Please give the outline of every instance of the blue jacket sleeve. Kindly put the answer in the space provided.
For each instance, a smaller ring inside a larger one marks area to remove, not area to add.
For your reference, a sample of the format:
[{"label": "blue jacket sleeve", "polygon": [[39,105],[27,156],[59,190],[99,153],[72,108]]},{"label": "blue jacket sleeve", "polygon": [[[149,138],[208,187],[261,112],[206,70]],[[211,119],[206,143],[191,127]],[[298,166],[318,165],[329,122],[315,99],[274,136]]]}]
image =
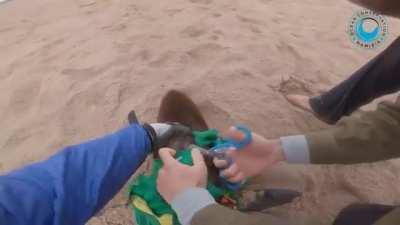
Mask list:
[{"label": "blue jacket sleeve", "polygon": [[67,148],[45,161],[34,164],[0,177],[0,225],[83,225],[97,212],[118,192],[144,160],[150,151],[151,145],[145,130],[140,125],[132,125],[111,135]]}]

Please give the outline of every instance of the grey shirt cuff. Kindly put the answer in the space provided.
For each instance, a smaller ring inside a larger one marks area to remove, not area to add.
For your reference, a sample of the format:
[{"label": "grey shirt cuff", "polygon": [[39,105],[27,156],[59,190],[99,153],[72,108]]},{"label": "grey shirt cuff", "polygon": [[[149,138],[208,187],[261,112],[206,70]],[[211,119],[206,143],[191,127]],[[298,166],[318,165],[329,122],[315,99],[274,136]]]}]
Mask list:
[{"label": "grey shirt cuff", "polygon": [[280,139],[284,153],[288,163],[306,164],[310,163],[310,157],[309,146],[305,136],[303,135],[297,135],[295,136],[291,136],[281,137]]},{"label": "grey shirt cuff", "polygon": [[183,192],[177,195],[171,202],[171,206],[175,211],[181,224],[184,225],[189,225],[194,215],[199,211],[207,206],[215,203],[215,201],[211,195],[206,189],[202,188],[188,188]]}]

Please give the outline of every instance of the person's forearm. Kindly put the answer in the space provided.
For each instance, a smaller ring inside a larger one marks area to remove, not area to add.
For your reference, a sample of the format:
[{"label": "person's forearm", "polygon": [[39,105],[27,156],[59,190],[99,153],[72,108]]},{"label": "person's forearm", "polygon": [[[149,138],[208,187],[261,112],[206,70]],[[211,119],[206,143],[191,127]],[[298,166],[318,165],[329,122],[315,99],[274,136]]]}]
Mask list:
[{"label": "person's forearm", "polygon": [[308,143],[306,137],[303,135],[298,135],[294,136],[288,136],[282,137],[280,138],[280,142],[276,142],[281,146],[278,148],[282,149],[283,153],[284,153],[285,159],[288,163],[292,163],[305,164],[310,163],[310,152]]},{"label": "person's forearm", "polygon": [[171,206],[177,214],[179,220],[182,225],[189,225],[194,215],[199,211],[208,206],[216,203],[214,199],[206,189],[202,188],[189,188],[176,196],[172,201]]},{"label": "person's forearm", "polygon": [[291,225],[289,218],[281,219],[277,217],[266,212],[258,212],[246,213],[219,205],[220,204],[211,204],[198,211],[192,219],[190,224],[193,225],[248,225],[261,225],[259,224],[268,225]]},{"label": "person's forearm", "polygon": [[6,221],[5,224],[50,224],[54,225],[85,224],[89,218],[97,212],[118,192],[144,160],[150,151],[151,147],[150,141],[144,129],[138,125],[132,125],[113,134],[81,144],[69,147],[45,161],[34,164],[0,177],[0,221]]},{"label": "person's forearm", "polygon": [[396,104],[380,104],[377,111],[363,112],[358,116],[352,116],[344,120],[339,124],[327,129],[321,131],[308,133],[304,135],[296,136],[282,137],[281,142],[282,148],[289,163],[337,164],[346,164],[372,162],[400,157],[400,152],[397,147],[400,146],[400,125],[400,107]]},{"label": "person's forearm", "polygon": [[256,213],[248,214],[222,206],[216,203],[206,189],[200,188],[190,188],[177,195],[171,203],[171,205],[177,214],[179,220],[182,225],[208,225],[210,224],[227,225],[235,224],[240,225],[255,224],[278,225],[288,225],[288,223],[267,214]]}]

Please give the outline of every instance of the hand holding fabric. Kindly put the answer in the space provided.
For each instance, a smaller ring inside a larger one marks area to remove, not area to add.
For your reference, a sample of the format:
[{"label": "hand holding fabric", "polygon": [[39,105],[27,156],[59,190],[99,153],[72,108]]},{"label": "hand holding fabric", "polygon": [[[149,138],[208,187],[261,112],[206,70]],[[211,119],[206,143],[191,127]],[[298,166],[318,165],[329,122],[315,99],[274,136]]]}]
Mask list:
[{"label": "hand holding fabric", "polygon": [[169,203],[180,193],[189,188],[202,187],[200,188],[206,187],[207,183],[207,168],[202,155],[197,149],[192,150],[193,166],[184,165],[174,158],[176,151],[172,149],[168,148],[164,148],[159,150],[159,155],[164,165],[160,170],[158,175],[157,184],[157,188],[162,197]]}]

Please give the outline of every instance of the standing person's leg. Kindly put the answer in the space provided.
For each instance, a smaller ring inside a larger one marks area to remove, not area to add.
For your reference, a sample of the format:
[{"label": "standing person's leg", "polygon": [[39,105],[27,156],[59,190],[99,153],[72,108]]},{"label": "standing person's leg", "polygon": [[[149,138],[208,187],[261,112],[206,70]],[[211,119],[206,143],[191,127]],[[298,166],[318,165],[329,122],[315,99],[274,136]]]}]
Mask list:
[{"label": "standing person's leg", "polygon": [[310,98],[299,95],[288,95],[287,97],[290,102],[302,108],[310,111],[315,114],[318,118],[330,124],[334,124],[343,116],[349,115],[363,105],[368,103],[377,98],[387,94],[393,93],[400,90],[400,38],[397,38],[388,48],[357,71],[349,78],[322,95]]}]

